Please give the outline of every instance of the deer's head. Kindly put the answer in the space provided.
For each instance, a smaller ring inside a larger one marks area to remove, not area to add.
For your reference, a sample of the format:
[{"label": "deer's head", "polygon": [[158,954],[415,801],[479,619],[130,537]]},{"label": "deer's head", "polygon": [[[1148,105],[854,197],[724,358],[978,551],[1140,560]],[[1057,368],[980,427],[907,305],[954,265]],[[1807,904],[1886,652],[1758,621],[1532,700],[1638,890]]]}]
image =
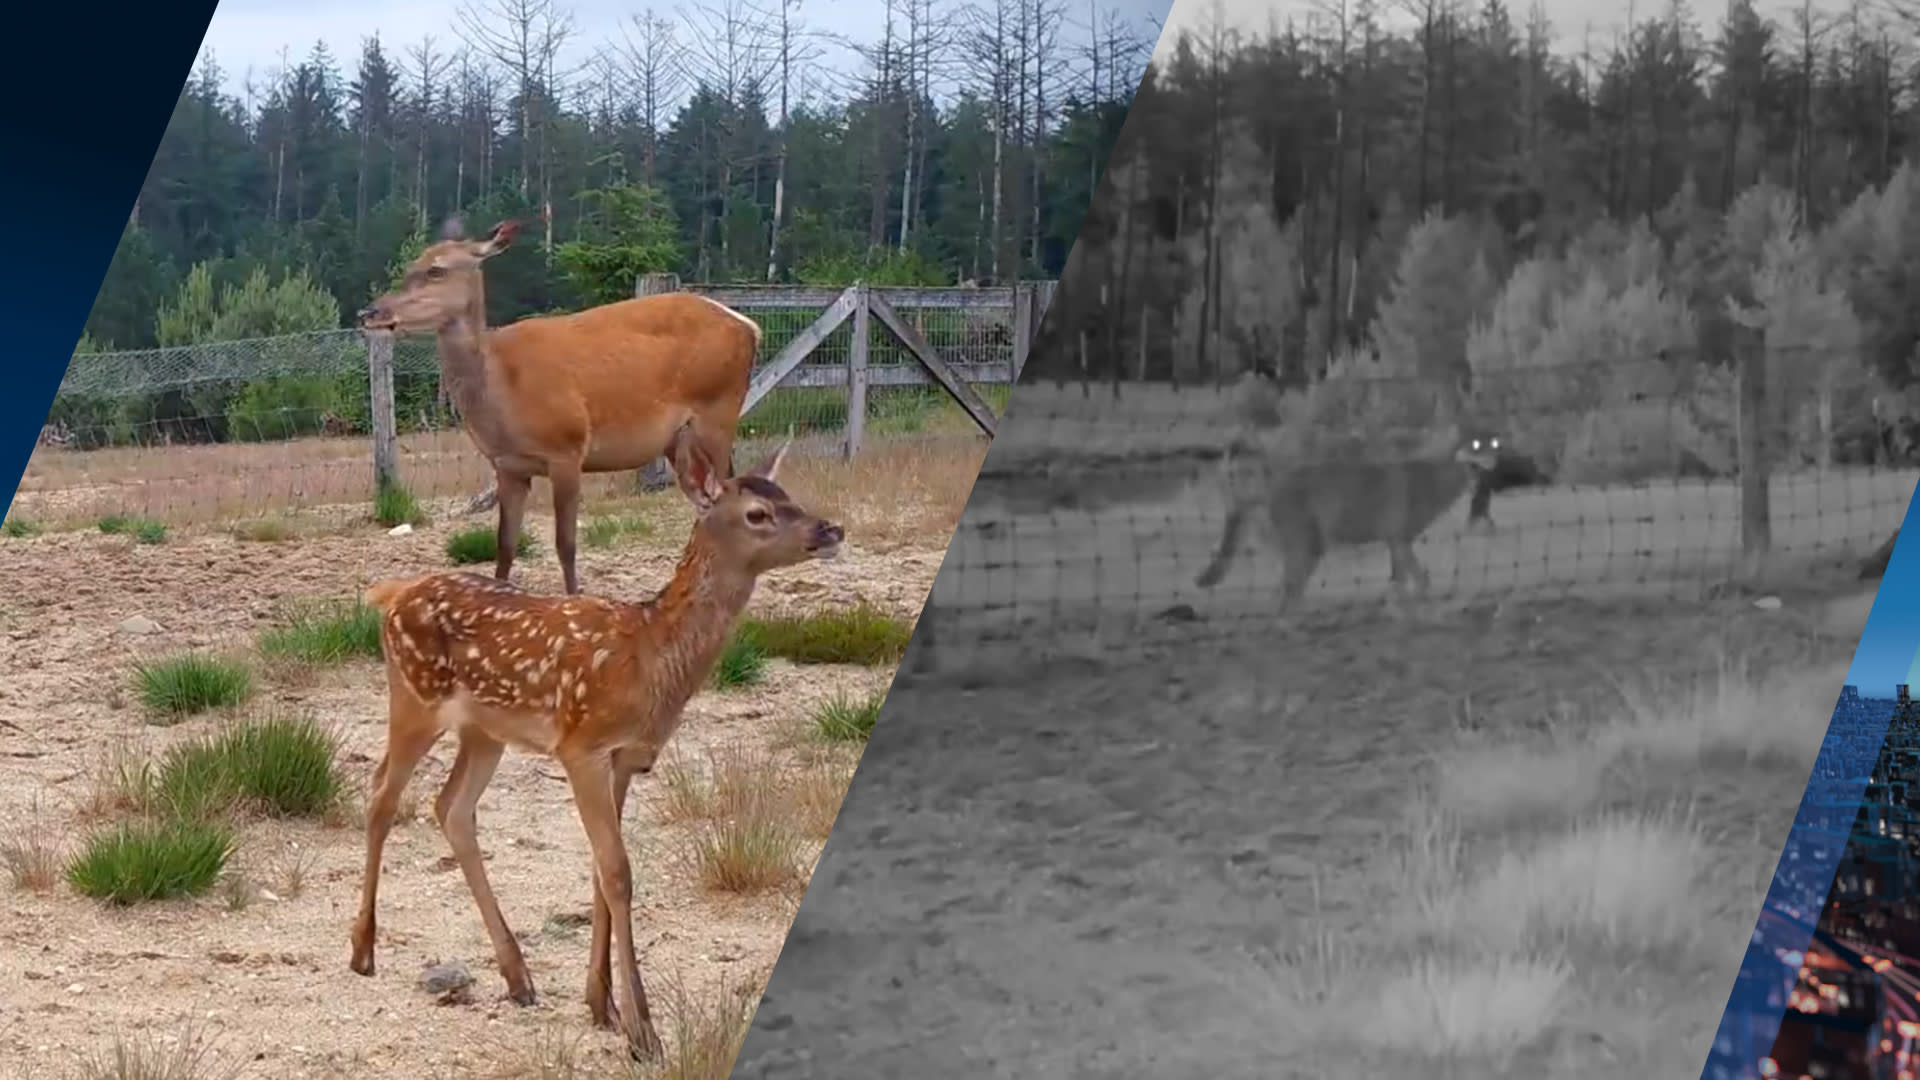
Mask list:
[{"label": "deer's head", "polygon": [[669,448],[679,485],[694,506],[698,519],[695,529],[703,532],[723,562],[755,575],[812,560],[834,559],[845,536],[841,527],[817,516],[794,501],[778,483],[776,477],[790,444],[784,445],[767,460],[746,472],[725,480],[691,429],[684,425]]},{"label": "deer's head", "polygon": [[516,221],[501,222],[484,239],[467,240],[460,218],[452,217],[443,225],[440,238],[407,267],[399,287],[375,300],[358,314],[363,328],[404,332],[433,332],[462,316],[472,313],[482,295],[481,269],[483,262],[509,248],[520,227]]}]

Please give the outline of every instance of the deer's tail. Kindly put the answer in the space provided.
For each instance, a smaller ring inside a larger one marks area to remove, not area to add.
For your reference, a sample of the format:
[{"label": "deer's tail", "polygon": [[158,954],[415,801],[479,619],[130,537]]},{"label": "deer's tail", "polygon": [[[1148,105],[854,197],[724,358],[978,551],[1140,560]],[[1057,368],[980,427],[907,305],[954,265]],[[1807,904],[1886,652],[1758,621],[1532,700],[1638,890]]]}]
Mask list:
[{"label": "deer's tail", "polygon": [[1195,581],[1200,588],[1212,588],[1222,580],[1230,569],[1241,543],[1241,539],[1251,507],[1243,503],[1234,505],[1228,515],[1219,546],[1212,560]]},{"label": "deer's tail", "polygon": [[378,580],[368,588],[365,594],[365,599],[368,604],[384,613],[390,612],[397,601],[418,582],[418,578]]}]

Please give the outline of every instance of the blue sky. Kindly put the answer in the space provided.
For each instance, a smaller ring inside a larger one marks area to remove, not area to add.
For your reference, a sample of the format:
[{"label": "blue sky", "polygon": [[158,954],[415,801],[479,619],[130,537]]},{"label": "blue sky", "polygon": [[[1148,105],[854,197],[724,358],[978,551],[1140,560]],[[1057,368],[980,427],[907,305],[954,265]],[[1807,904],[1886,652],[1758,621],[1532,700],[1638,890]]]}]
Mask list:
[{"label": "blue sky", "polygon": [[1864,635],[1856,651],[1847,681],[1859,687],[1863,695],[1879,697],[1891,696],[1894,684],[1905,682],[1920,688],[1920,673],[1915,672],[1917,655],[1920,651],[1920,535],[1913,535],[1920,527],[1910,505],[1900,545],[1882,581]]},{"label": "blue sky", "polygon": [[[377,32],[392,56],[432,35],[439,49],[458,47],[456,0],[221,0],[202,44],[213,51],[235,95],[244,96],[242,83],[250,67],[255,82],[264,84],[278,67],[283,46],[294,63],[304,57],[316,41],[324,41],[343,70],[349,71],[364,38]],[[560,63],[584,61],[599,45],[620,43],[629,18],[651,8],[666,17],[687,5],[666,0],[558,0],[558,7],[572,13],[574,32]],[[865,44],[880,39],[885,9],[881,0],[802,0],[796,19],[822,36]],[[1113,11],[1140,27],[1139,37],[1151,41],[1167,0],[1097,0],[1100,11]],[[825,80],[859,71],[863,62],[857,52],[835,41],[821,41],[815,67]],[[1065,52],[1086,39],[1089,0],[1068,0],[1060,45]],[[957,8],[957,0],[934,0],[936,9]],[[756,8],[778,10],[772,0],[753,0]],[[473,6],[485,10],[488,0],[476,0]]]}]

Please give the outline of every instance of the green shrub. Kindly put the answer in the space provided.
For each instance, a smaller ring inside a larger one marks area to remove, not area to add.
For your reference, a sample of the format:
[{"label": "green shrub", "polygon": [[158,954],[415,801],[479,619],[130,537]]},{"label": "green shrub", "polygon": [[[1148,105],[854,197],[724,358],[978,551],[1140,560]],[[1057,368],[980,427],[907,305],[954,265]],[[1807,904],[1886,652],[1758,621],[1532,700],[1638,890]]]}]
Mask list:
[{"label": "green shrub", "polygon": [[250,695],[253,689],[252,673],[246,665],[234,660],[195,654],[189,654],[151,663],[141,663],[135,668],[137,696],[156,722],[176,722],[194,714],[238,705]]},{"label": "green shrub", "polygon": [[380,525],[391,528],[404,524],[418,526],[426,523],[427,517],[415,496],[403,485],[396,482],[382,483],[376,492],[374,504],[374,518]]},{"label": "green shrub", "polygon": [[911,635],[911,626],[863,602],[852,609],[801,616],[744,619],[736,634],[754,639],[765,653],[803,664],[851,664],[874,666],[899,663]]},{"label": "green shrub", "polygon": [[95,832],[66,868],[69,884],[82,895],[120,905],[203,894],[214,885],[233,852],[235,840],[231,827],[221,821],[174,818],[124,823]]},{"label": "green shrub", "polygon": [[[495,562],[498,552],[498,537],[495,527],[477,526],[451,534],[447,539],[445,550],[450,561],[457,565],[469,565]],[[539,549],[529,532],[522,531],[515,545],[516,556],[521,559],[529,558]]]},{"label": "green shrub", "polygon": [[816,731],[823,739],[836,742],[865,742],[869,740],[884,700],[884,695],[877,694],[858,701],[836,696],[821,707],[814,719]]},{"label": "green shrub", "polygon": [[327,414],[340,415],[347,405],[339,380],[331,376],[294,375],[273,377],[246,383],[225,411],[229,440],[239,442],[277,442],[321,434]]},{"label": "green shrub", "polygon": [[273,717],[243,721],[214,734],[186,741],[172,748],[161,763],[155,784],[160,803],[179,818],[208,819],[240,807],[275,817],[318,817],[337,807],[346,787],[338,763],[339,742],[335,735],[310,718]]},{"label": "green shrub", "polygon": [[0,526],[0,536],[17,539],[24,539],[36,537],[42,534],[44,530],[42,526],[36,522],[24,518],[8,517]]},{"label": "green shrub", "polygon": [[709,683],[716,689],[734,689],[756,684],[763,679],[768,657],[766,652],[753,638],[736,633],[729,638],[713,668]]},{"label": "green shrub", "polygon": [[259,641],[260,651],[267,656],[316,665],[337,664],[359,659],[379,659],[382,654],[380,612],[362,602],[335,602],[300,606],[293,611],[285,623],[264,632]]}]

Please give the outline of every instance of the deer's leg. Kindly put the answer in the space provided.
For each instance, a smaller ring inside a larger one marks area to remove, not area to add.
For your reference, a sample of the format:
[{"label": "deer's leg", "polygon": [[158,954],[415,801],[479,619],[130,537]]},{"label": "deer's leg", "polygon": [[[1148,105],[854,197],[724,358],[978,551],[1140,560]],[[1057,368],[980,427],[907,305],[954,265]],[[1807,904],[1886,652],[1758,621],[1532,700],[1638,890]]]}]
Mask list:
[{"label": "deer's leg", "polygon": [[388,746],[372,777],[372,791],[367,810],[366,851],[361,904],[352,938],[353,948],[351,970],[365,977],[375,974],[376,903],[384,846],[392,825],[400,797],[420,762],[442,733],[425,714],[424,707],[406,697],[405,689],[392,692]]},{"label": "deer's leg", "polygon": [[561,565],[565,592],[570,595],[580,592],[576,564],[578,519],[581,501],[581,472],[577,465],[555,465],[550,468],[549,477],[553,494],[556,555]]},{"label": "deer's leg", "polygon": [[535,991],[518,942],[504,920],[487,876],[477,838],[477,802],[494,775],[504,751],[504,745],[482,734],[462,733],[457,759],[435,805],[435,815],[478,907],[512,1002],[527,1007],[535,1002]]},{"label": "deer's leg", "polygon": [[637,966],[632,931],[632,876],[615,799],[615,770],[609,755],[570,756],[563,760],[578,811],[593,851],[596,889],[609,909],[611,925],[611,949],[610,966],[619,1021],[631,1055],[638,1060],[658,1060],[664,1050],[653,1024]]},{"label": "deer's leg", "polygon": [[499,580],[508,580],[514,560],[532,484],[531,476],[496,471],[496,482],[498,513],[496,570],[495,577]]},{"label": "deer's leg", "polygon": [[[616,1021],[611,991],[610,931],[611,915],[604,896],[596,886],[594,891],[586,1000],[593,1025],[602,1028],[611,1028]],[[612,784],[616,816],[619,820],[624,821],[624,807],[630,792],[633,772],[616,763]]]},{"label": "deer's leg", "polygon": [[1243,504],[1234,506],[1229,512],[1218,548],[1212,559],[1196,580],[1196,586],[1203,588],[1212,588],[1223,580],[1230,568],[1240,546],[1247,522],[1249,507]]}]

